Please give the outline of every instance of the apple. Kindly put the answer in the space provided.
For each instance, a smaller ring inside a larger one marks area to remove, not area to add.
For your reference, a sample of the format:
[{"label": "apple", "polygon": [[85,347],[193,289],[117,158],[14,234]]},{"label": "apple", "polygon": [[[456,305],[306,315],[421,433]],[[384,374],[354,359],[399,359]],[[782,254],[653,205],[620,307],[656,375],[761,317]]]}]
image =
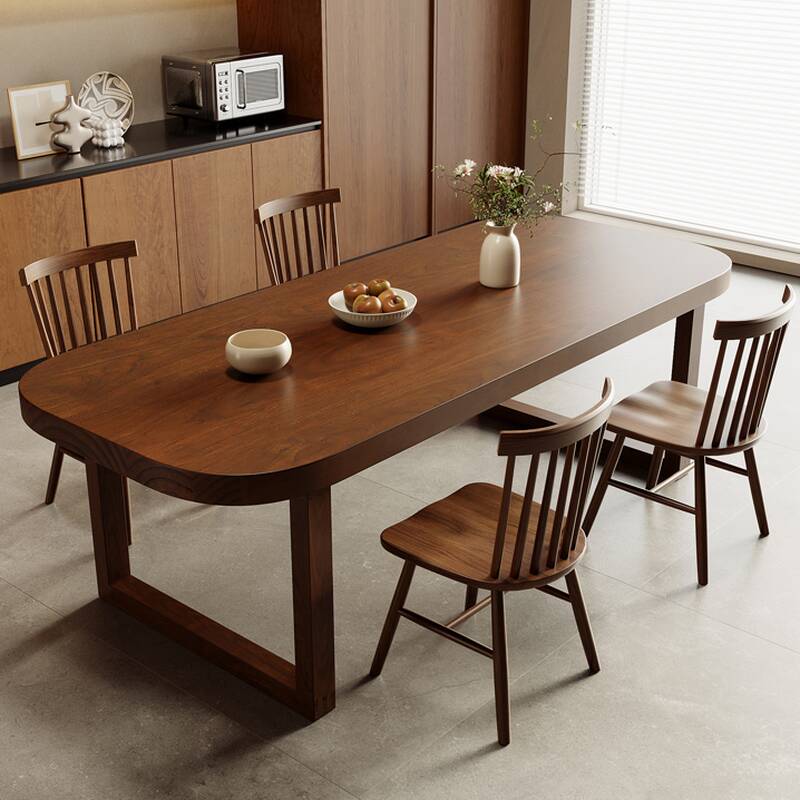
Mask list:
[{"label": "apple", "polygon": [[383,291],[378,295],[378,299],[382,302],[387,298],[391,297],[396,296],[396,292],[392,287]]},{"label": "apple", "polygon": [[391,289],[391,283],[386,279],[372,279],[368,285],[368,290],[369,294],[376,297],[385,291]]},{"label": "apple", "polygon": [[382,312],[382,308],[381,303],[377,297],[361,294],[354,300],[352,310],[357,313],[373,314]]},{"label": "apple", "polygon": [[407,308],[408,304],[405,298],[392,292],[390,293],[385,292],[380,295],[383,313],[402,311]]},{"label": "apple", "polygon": [[360,282],[352,282],[345,286],[343,290],[344,301],[348,309],[352,309],[354,300],[360,295],[368,295],[369,293],[367,285]]}]

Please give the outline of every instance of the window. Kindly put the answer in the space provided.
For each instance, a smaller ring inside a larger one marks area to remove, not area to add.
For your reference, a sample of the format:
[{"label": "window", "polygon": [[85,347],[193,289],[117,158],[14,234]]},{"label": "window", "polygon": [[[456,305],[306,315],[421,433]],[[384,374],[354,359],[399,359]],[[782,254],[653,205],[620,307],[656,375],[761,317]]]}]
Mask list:
[{"label": "window", "polygon": [[580,208],[788,251],[800,251],[800,0],[587,0],[588,12],[583,95]]}]

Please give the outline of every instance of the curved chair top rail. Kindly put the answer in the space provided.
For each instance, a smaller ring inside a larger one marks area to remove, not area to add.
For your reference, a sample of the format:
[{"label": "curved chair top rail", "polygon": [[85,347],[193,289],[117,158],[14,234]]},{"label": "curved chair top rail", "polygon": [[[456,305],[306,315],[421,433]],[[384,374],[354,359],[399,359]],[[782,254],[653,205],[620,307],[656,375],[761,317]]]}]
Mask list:
[{"label": "curved chair top rail", "polygon": [[129,240],[91,246],[59,255],[46,257],[33,262],[20,270],[20,279],[23,286],[27,286],[44,277],[69,269],[104,261],[134,257],[138,256],[138,246],[136,240]]},{"label": "curved chair top rail", "polygon": [[323,190],[301,193],[268,201],[260,205],[256,210],[257,218],[262,222],[274,216],[301,209],[319,205],[333,204],[341,202],[340,188],[331,188]]},{"label": "curved chair top rail", "polygon": [[787,284],[784,288],[781,305],[774,310],[758,318],[747,320],[721,320],[717,321],[714,332],[714,338],[718,340],[733,340],[751,338],[761,336],[772,332],[786,324],[792,316],[797,296],[791,286]]},{"label": "curved chair top rail", "polygon": [[591,434],[607,421],[610,415],[614,400],[614,385],[611,378],[605,378],[602,397],[596,405],[577,417],[555,425],[526,430],[501,431],[497,455],[503,456],[520,455],[547,452],[567,446]]}]

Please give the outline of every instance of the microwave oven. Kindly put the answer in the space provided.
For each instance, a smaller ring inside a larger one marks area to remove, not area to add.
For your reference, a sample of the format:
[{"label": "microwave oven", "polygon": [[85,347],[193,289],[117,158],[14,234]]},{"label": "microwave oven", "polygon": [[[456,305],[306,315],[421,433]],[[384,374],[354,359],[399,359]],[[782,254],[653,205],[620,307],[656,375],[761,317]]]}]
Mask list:
[{"label": "microwave oven", "polygon": [[162,56],[162,73],[165,108],[168,114],[218,121],[235,119],[284,109],[284,95],[283,55],[268,53],[241,53],[237,47],[189,52],[178,56]]}]

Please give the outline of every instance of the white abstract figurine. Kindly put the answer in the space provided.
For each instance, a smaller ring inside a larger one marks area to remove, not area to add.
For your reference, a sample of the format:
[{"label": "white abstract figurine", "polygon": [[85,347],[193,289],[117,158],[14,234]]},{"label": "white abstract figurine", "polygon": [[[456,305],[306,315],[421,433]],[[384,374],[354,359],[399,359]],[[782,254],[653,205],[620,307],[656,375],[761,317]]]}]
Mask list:
[{"label": "white abstract figurine", "polygon": [[123,135],[124,131],[122,120],[116,119],[109,119],[97,116],[93,116],[86,124],[92,129],[92,143],[95,147],[104,148],[112,148],[122,146],[124,143]]},{"label": "white abstract figurine", "polygon": [[72,95],[68,95],[64,107],[52,115],[51,122],[63,126],[62,130],[52,134],[51,141],[53,147],[61,148],[69,153],[79,153],[82,145],[92,138],[92,130],[84,124],[91,117],[91,112],[79,106]]}]

